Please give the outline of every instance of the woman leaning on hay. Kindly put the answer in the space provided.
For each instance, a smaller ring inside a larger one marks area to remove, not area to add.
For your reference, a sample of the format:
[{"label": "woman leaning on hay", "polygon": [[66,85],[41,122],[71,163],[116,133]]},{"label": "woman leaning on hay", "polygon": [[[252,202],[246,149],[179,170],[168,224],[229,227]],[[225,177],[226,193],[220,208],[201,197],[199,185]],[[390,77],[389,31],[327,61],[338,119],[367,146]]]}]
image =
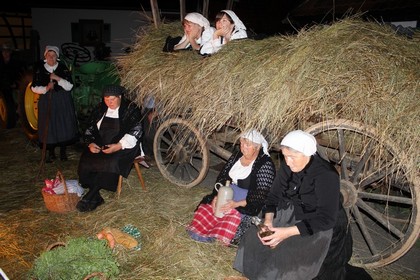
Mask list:
[{"label": "woman leaning on hay", "polygon": [[215,53],[220,50],[223,45],[230,41],[240,39],[244,39],[248,37],[247,35],[246,28],[244,24],[234,12],[230,10],[222,10],[216,15],[215,22],[216,26],[216,30],[213,34],[213,39],[203,44],[201,50],[201,54],[211,54]]},{"label": "woman leaning on hay", "polygon": [[[352,254],[351,236],[348,230],[348,223],[347,216],[340,202],[340,185],[339,176],[333,165],[323,159],[316,153],[317,149],[316,139],[310,134],[297,129],[287,134],[281,143],[281,148],[284,158],[281,163],[272,187],[267,197],[263,211],[265,218],[264,223],[267,228],[258,233],[256,227],[252,227],[241,240],[234,263],[234,268],[251,279],[345,279],[345,266]],[[262,237],[264,231],[272,231],[270,235]]]},{"label": "woman leaning on hay", "polygon": [[211,40],[215,29],[211,27],[209,21],[203,16],[199,13],[193,12],[194,13],[189,13],[183,18],[182,24],[184,31],[184,35],[181,37],[177,37],[173,38],[169,36],[166,40],[165,45],[163,51],[170,52],[180,50],[185,50],[192,49],[198,51],[202,54],[200,50],[202,45]]},{"label": "woman leaning on hay", "polygon": [[240,150],[231,156],[218,176],[217,182],[224,185],[226,181],[233,182],[231,186],[234,192],[233,199],[227,202],[221,209],[224,213],[223,217],[219,218],[214,215],[214,211],[217,200],[217,191],[215,190],[210,194],[204,197],[196,209],[193,219],[187,230],[192,239],[202,242],[211,242],[216,239],[227,245],[231,244],[236,245],[251,224],[251,217],[258,215],[262,208],[265,199],[270,189],[275,176],[275,166],[268,152],[268,145],[266,140],[260,133],[255,130],[251,130],[241,135],[240,142]]}]

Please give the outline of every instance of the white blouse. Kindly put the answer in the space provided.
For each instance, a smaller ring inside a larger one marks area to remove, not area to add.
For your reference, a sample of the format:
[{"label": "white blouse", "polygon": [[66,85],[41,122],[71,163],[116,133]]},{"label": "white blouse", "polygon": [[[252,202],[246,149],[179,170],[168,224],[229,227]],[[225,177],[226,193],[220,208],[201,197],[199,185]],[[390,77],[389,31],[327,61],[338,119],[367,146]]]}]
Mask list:
[{"label": "white blouse", "polygon": [[233,184],[237,184],[238,180],[247,178],[250,174],[252,170],[252,167],[255,161],[255,160],[250,163],[250,164],[246,166],[242,165],[241,161],[239,159],[232,167],[229,172],[229,176],[232,178],[232,182]]}]

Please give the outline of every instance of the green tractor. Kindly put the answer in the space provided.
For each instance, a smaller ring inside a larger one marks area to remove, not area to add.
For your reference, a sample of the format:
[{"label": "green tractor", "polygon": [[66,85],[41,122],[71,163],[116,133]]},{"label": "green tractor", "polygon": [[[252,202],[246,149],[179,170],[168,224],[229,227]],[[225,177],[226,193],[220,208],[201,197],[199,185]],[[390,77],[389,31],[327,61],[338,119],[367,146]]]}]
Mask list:
[{"label": "green tractor", "polygon": [[[84,130],[92,108],[100,101],[102,97],[101,93],[104,86],[110,84],[119,84],[120,80],[116,66],[113,62],[105,60],[92,60],[90,51],[84,47],[74,43],[65,43],[61,45],[61,52],[60,59],[62,63],[65,63],[72,73],[74,86],[72,92],[76,113],[79,123],[79,129],[81,133]],[[18,109],[22,126],[28,138],[32,141],[37,141],[38,137],[38,103],[39,95],[35,93],[31,90],[32,73],[30,71],[22,77]]]}]

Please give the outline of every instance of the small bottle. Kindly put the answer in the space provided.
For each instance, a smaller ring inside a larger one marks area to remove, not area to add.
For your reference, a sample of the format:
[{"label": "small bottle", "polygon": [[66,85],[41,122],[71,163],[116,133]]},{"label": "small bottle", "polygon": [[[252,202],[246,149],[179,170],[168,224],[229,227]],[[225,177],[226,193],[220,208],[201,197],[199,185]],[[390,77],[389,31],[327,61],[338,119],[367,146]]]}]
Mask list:
[{"label": "small bottle", "polygon": [[230,182],[228,179],[223,187],[220,183],[216,183],[215,188],[218,193],[217,198],[215,213],[215,217],[221,218],[225,215],[224,214],[220,209],[223,205],[227,203],[228,200],[232,200],[233,196],[233,190],[230,186]]},{"label": "small bottle", "polygon": [[274,232],[268,229],[268,227],[263,223],[261,219],[255,216],[251,218],[251,222],[255,225],[257,226],[259,236],[261,237],[265,237],[273,234]]},{"label": "small bottle", "polygon": [[262,238],[273,234],[274,232],[268,229],[268,228],[265,224],[261,223],[257,225],[258,231],[258,233]]}]

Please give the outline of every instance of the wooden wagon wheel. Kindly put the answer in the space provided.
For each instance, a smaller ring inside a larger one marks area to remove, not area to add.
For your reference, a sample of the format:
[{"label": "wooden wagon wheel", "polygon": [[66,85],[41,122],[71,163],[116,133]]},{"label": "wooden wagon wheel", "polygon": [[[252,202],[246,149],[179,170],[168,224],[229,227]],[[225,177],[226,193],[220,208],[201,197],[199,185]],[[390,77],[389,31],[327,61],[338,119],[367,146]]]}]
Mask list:
[{"label": "wooden wagon wheel", "polygon": [[353,249],[352,264],[368,268],[380,267],[389,264],[404,255],[414,244],[419,236],[420,226],[420,219],[418,211],[420,204],[419,188],[420,184],[418,172],[408,173],[409,169],[403,152],[399,150],[389,141],[380,141],[376,131],[355,122],[344,120],[334,120],[317,124],[305,130],[316,137],[319,145],[318,151],[327,156],[330,161],[335,164],[341,179],[341,192],[345,199],[344,205],[348,210],[351,225],[353,240]]},{"label": "wooden wagon wheel", "polygon": [[200,183],[205,177],[209,168],[209,160],[210,154],[204,138],[200,132],[187,121],[175,118],[167,120],[160,125],[155,135],[153,147],[156,163],[163,176],[171,182],[179,186],[190,188]]}]

